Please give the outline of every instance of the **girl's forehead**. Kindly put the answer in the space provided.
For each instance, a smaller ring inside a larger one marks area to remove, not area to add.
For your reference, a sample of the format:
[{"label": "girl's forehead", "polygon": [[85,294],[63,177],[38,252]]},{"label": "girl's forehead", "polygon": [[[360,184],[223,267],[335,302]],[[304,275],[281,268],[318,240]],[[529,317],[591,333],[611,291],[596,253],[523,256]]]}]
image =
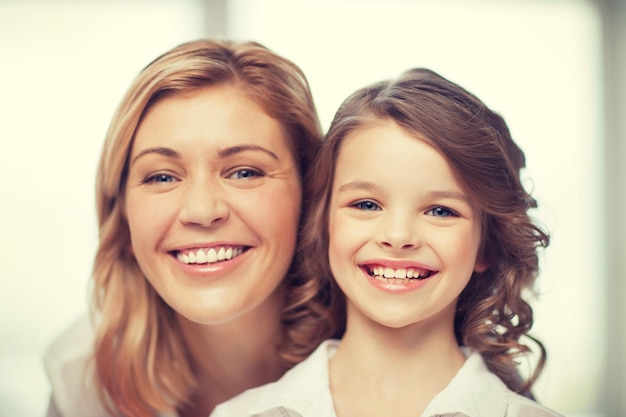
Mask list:
[{"label": "girl's forehead", "polygon": [[373,117],[364,120],[356,127],[346,133],[343,138],[339,146],[339,153],[346,143],[346,142],[355,140],[367,133],[373,130],[380,132],[379,137],[380,141],[385,141],[389,136],[384,132],[398,132],[414,139],[414,140],[422,142],[430,147],[447,160],[448,158],[434,145],[433,141],[420,132],[413,130],[401,125],[395,120],[391,118]]},{"label": "girl's forehead", "polygon": [[450,172],[449,162],[440,151],[431,145],[429,141],[423,139],[419,136],[412,134],[392,120],[383,120],[377,123],[362,126],[346,135],[338,153],[337,164],[349,164],[348,168],[355,168],[363,165],[366,159],[371,163],[384,164],[386,170],[393,171],[422,172],[426,166],[436,166]]},{"label": "girl's forehead", "polygon": [[[339,164],[353,166],[357,159],[362,157],[370,150],[377,148],[376,157],[380,163],[386,163],[390,169],[397,168],[398,158],[403,158],[412,155],[416,158],[421,158],[428,155],[419,165],[417,159],[413,159],[412,170],[416,172],[427,166],[435,164],[451,176],[470,200],[475,201],[477,197],[467,186],[467,182],[473,175],[464,173],[449,157],[442,149],[437,146],[437,141],[429,138],[420,132],[412,130],[401,125],[391,118],[375,118],[366,121],[345,135],[339,147],[334,169],[336,174]],[[400,149],[399,153],[392,154],[391,149]]]}]

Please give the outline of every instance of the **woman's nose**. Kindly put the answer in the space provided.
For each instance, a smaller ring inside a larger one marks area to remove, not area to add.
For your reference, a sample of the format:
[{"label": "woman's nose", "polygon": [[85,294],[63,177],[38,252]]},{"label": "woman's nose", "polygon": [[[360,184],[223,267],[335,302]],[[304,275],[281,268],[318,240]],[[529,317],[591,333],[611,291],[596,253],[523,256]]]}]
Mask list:
[{"label": "woman's nose", "polygon": [[229,214],[229,209],[223,190],[218,186],[213,185],[209,186],[207,183],[198,181],[197,183],[189,183],[186,187],[179,215],[179,219],[183,224],[207,227],[220,223],[227,219]]}]

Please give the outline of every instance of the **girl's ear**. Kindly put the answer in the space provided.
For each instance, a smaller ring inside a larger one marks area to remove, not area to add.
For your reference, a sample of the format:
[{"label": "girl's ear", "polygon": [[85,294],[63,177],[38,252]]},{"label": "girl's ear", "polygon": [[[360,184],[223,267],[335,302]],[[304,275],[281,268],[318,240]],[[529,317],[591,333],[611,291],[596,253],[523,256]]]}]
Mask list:
[{"label": "girl's ear", "polygon": [[488,269],[489,265],[487,261],[485,260],[483,256],[479,256],[475,262],[474,271],[479,273],[483,273],[484,272]]},{"label": "girl's ear", "polygon": [[482,273],[486,271],[489,266],[488,255],[488,251],[485,246],[485,243],[483,242],[477,254],[474,267],[474,271],[478,273]]},{"label": "girl's ear", "polygon": [[486,271],[489,266],[490,250],[488,250],[486,239],[487,233],[486,227],[487,221],[486,217],[483,213],[482,224],[481,243],[477,254],[474,267],[474,271],[478,273],[482,273]]}]

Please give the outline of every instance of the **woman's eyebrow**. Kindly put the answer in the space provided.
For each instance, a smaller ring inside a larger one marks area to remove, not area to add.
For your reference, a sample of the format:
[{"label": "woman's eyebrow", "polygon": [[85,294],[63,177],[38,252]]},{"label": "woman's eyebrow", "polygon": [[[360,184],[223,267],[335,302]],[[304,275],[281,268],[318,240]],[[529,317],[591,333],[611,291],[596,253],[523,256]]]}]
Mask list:
[{"label": "woman's eyebrow", "polygon": [[[261,146],[255,145],[238,145],[223,149],[218,152],[218,156],[221,158],[226,158],[235,154],[247,151],[260,151],[266,153],[274,159],[279,160],[278,156],[273,152]],[[179,153],[173,149],[165,147],[154,147],[150,148],[147,148],[142,151],[131,160],[131,165],[135,163],[140,157],[153,153],[172,158],[180,159],[181,157]]]},{"label": "woman's eyebrow", "polygon": [[174,150],[170,148],[164,147],[154,147],[150,148],[147,148],[143,150],[131,160],[131,165],[135,163],[139,158],[148,154],[155,153],[164,156],[172,158],[180,159],[180,154]]},{"label": "woman's eyebrow", "polygon": [[233,155],[243,152],[248,151],[260,151],[265,153],[270,156],[278,162],[279,158],[277,154],[268,149],[258,145],[246,144],[242,145],[238,145],[230,147],[223,149],[218,152],[218,156],[221,158],[226,158]]}]

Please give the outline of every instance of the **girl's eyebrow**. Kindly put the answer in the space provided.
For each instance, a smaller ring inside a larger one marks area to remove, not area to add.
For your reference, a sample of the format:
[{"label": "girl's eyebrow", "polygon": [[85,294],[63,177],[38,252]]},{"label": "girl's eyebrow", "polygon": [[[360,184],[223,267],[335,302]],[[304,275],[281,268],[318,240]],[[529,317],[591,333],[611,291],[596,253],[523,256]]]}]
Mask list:
[{"label": "girl's eyebrow", "polygon": [[363,181],[355,180],[357,181],[352,181],[344,184],[339,187],[338,192],[341,192],[349,190],[361,190],[373,192],[376,191],[383,191],[380,187],[374,183],[367,181]]},{"label": "girl's eyebrow", "polygon": [[[246,145],[239,145],[226,148],[218,151],[218,156],[223,159],[238,153],[246,151],[260,151],[267,154],[277,161],[279,160],[278,156],[270,150],[258,145],[244,144]],[[147,148],[142,151],[131,160],[131,165],[135,163],[140,157],[154,153],[171,158],[180,159],[181,157],[179,153],[173,149],[165,147],[154,147],[150,148]]]},{"label": "girl's eyebrow", "polygon": [[[342,185],[339,187],[338,192],[341,192],[349,190],[362,190],[372,192],[378,192],[383,191],[381,187],[374,183],[366,181],[353,181]],[[427,196],[434,199],[441,198],[449,198],[458,200],[463,202],[469,204],[470,202],[467,196],[460,192],[455,191],[439,190],[435,190],[427,192]]]},{"label": "girl's eyebrow", "polygon": [[449,198],[459,200],[466,203],[470,203],[469,199],[467,196],[460,192],[454,191],[431,191],[427,194],[434,198]]}]

